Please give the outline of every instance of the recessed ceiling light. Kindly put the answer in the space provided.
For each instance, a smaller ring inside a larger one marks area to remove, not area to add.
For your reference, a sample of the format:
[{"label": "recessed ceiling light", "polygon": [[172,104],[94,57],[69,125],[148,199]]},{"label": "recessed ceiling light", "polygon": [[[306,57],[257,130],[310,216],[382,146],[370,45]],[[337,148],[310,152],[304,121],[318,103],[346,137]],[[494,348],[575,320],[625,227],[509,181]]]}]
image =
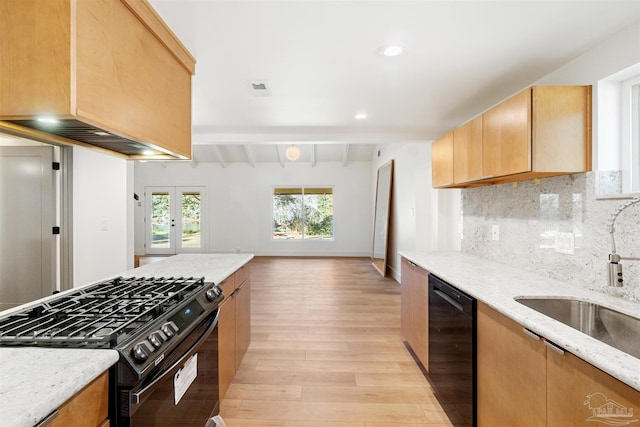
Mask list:
[{"label": "recessed ceiling light", "polygon": [[394,57],[400,55],[403,51],[403,47],[400,45],[390,45],[386,46],[383,46],[383,47],[379,49],[379,54],[383,56],[390,57]]},{"label": "recessed ceiling light", "polygon": [[101,131],[94,131],[94,135],[95,134],[99,136],[108,136],[111,135],[107,132]]},{"label": "recessed ceiling light", "polygon": [[355,115],[354,118],[359,120],[366,119],[368,117],[367,114],[362,112]]},{"label": "recessed ceiling light", "polygon": [[147,156],[153,155],[156,154],[153,150],[145,150],[140,154]]}]

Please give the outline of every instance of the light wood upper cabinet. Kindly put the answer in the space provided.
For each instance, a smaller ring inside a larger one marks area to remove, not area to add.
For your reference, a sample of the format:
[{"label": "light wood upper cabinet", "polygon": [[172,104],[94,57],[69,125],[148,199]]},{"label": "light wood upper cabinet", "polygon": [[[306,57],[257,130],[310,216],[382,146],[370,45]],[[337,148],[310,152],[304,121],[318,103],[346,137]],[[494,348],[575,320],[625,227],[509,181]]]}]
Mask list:
[{"label": "light wood upper cabinet", "polygon": [[462,183],[477,180],[483,178],[482,149],[483,151],[482,136],[483,117],[479,116],[469,122],[454,130],[453,135],[453,161],[454,183]]},{"label": "light wood upper cabinet", "polygon": [[432,143],[432,187],[441,187],[453,184],[453,133],[450,133]]},{"label": "light wood upper cabinet", "polygon": [[[0,127],[4,131],[55,143],[94,144],[102,149],[112,150],[134,158],[146,150],[153,149],[159,157],[191,158],[191,80],[195,67],[194,59],[145,0],[78,0],[0,0],[0,16],[12,16],[0,26],[0,52],[7,61],[0,61]],[[36,123],[35,118],[44,115],[53,116],[63,121],[50,129]],[[94,133],[95,128],[109,132],[112,136],[102,138]]]},{"label": "light wood upper cabinet", "polygon": [[401,331],[403,339],[411,348],[425,369],[429,370],[429,340],[428,305],[428,272],[402,257],[401,264]]},{"label": "light wood upper cabinet", "polygon": [[482,137],[483,141],[482,160],[484,175],[490,177],[498,177],[531,171],[531,88],[511,98],[483,114],[483,124]]},{"label": "light wood upper cabinet", "polygon": [[[432,149],[433,186],[457,188],[516,181],[590,171],[591,164],[591,86],[537,86],[524,90],[476,118],[482,123],[470,122],[454,131],[451,152],[444,150],[445,144],[436,151],[436,145],[440,140],[435,142]],[[444,173],[452,165],[454,179],[450,181]],[[477,139],[477,128],[481,128],[481,139]],[[436,176],[445,178],[436,180]],[[449,139],[449,134],[442,139]]]}]

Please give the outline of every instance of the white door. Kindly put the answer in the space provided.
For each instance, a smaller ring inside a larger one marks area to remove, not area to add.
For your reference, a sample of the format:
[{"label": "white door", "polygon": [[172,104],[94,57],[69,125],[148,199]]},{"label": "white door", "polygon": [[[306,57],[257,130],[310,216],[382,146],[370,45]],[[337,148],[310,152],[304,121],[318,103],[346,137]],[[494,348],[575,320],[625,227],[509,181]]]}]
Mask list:
[{"label": "white door", "polygon": [[54,195],[52,162],[53,154],[53,147],[41,147],[17,146],[15,147],[0,147],[0,231],[0,306],[0,310],[25,303],[52,294],[56,287],[55,278],[55,237],[52,232],[55,221]]},{"label": "white door", "polygon": [[145,221],[145,231],[146,241],[145,246],[147,254],[172,254],[190,252],[205,252],[207,239],[206,208],[206,187],[145,187],[146,212]]}]

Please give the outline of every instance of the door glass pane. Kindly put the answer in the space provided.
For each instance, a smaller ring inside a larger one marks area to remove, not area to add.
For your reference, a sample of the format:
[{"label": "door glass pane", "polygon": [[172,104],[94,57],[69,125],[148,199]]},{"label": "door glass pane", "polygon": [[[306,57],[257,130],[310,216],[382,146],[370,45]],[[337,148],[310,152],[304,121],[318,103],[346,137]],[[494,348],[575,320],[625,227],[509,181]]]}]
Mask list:
[{"label": "door glass pane", "polygon": [[201,195],[197,192],[192,193],[182,193],[182,233],[181,240],[183,248],[201,248]]},{"label": "door glass pane", "polygon": [[161,193],[152,193],[151,197],[152,206],[151,229],[152,233],[151,248],[170,248],[170,198],[169,193],[163,192]]}]

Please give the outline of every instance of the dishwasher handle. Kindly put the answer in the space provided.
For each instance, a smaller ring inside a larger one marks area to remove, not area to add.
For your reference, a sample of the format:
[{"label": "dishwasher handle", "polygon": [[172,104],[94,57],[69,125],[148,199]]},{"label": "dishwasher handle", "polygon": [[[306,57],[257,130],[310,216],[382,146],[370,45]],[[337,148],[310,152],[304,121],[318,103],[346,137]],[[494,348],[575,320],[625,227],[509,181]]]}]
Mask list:
[{"label": "dishwasher handle", "polygon": [[454,308],[459,311],[470,317],[475,317],[475,299],[468,295],[434,275],[430,274],[428,279],[429,285],[429,292],[432,297],[439,297],[443,299]]},{"label": "dishwasher handle", "polygon": [[451,305],[459,311],[464,312],[464,308],[463,305],[454,300],[454,299],[440,290],[434,288],[433,292],[445,300]]}]

